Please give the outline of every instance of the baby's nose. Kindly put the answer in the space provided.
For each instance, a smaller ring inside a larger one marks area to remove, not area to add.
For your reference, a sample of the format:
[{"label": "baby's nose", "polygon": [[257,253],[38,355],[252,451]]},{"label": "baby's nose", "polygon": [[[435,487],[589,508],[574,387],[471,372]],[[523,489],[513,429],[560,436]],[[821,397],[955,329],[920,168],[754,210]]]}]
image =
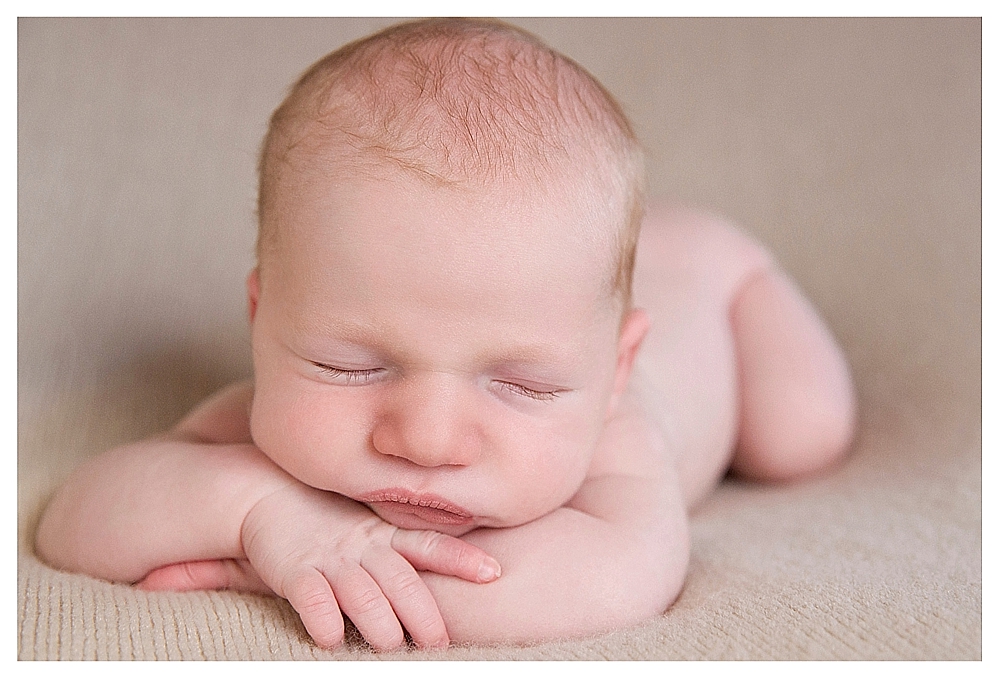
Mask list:
[{"label": "baby's nose", "polygon": [[470,407],[459,386],[449,382],[448,378],[441,377],[401,384],[390,397],[373,430],[372,443],[376,450],[382,454],[403,458],[421,466],[465,466],[474,462],[481,447],[481,437]]}]

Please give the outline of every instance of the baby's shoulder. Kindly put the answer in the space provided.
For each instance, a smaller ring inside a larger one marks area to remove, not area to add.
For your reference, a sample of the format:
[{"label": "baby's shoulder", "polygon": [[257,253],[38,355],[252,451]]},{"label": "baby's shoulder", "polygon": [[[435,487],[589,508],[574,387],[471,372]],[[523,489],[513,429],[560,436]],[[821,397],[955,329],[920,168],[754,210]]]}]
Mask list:
[{"label": "baby's shoulder", "polygon": [[252,442],[250,431],[250,410],[253,399],[253,381],[247,380],[232,384],[215,393],[197,406],[174,427],[173,433],[202,442],[215,443],[247,443]]},{"label": "baby's shoulder", "polygon": [[631,383],[619,404],[606,422],[588,470],[588,478],[625,475],[635,477],[658,478],[669,473],[669,467],[677,461],[670,458],[670,451],[666,449],[662,432],[642,405],[635,384]]}]

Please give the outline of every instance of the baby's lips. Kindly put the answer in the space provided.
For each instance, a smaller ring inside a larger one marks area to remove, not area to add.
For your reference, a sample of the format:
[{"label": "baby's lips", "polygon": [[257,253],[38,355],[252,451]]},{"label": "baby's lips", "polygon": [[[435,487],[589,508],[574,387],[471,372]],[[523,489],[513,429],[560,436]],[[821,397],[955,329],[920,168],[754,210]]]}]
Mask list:
[{"label": "baby's lips", "polygon": [[478,583],[489,583],[499,578],[501,574],[501,568],[498,562],[491,557],[487,556],[481,564],[478,573]]}]

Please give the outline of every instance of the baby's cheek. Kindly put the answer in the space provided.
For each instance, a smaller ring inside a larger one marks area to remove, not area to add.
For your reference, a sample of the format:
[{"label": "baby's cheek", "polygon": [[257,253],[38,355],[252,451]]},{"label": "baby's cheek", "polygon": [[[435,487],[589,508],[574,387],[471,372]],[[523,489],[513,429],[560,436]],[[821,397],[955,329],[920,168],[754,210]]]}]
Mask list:
[{"label": "baby's cheek", "polygon": [[262,452],[285,470],[295,475],[288,463],[295,457],[292,453],[296,445],[292,433],[294,427],[287,414],[289,409],[284,407],[281,398],[272,390],[257,387],[251,413],[250,424],[253,441]]},{"label": "baby's cheek", "polygon": [[333,474],[329,472],[332,441],[337,440],[336,421],[329,420],[322,401],[299,392],[290,392],[279,389],[268,389],[256,395],[251,415],[251,430],[255,443],[268,457],[287,472],[302,482],[315,487],[324,487]]},{"label": "baby's cheek", "polygon": [[574,437],[551,437],[547,440],[537,439],[536,448],[530,456],[526,457],[520,471],[522,485],[530,496],[521,497],[524,507],[532,506],[531,511],[539,516],[549,512],[565,504],[576,494],[585,479],[589,463],[589,454],[582,441]]},{"label": "baby's cheek", "polygon": [[341,485],[366,449],[367,437],[362,423],[364,419],[363,413],[354,411],[350,402],[342,402],[329,398],[300,398],[287,416],[285,430],[288,442],[288,454],[294,458],[289,461],[297,469],[292,473],[302,482],[320,489],[341,492],[345,489]]}]

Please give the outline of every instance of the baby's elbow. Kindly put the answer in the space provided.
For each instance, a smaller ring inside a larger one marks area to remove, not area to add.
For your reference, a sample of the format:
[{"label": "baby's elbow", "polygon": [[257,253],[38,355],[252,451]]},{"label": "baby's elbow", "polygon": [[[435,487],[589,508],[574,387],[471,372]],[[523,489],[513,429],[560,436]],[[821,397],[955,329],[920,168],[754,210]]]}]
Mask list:
[{"label": "baby's elbow", "polygon": [[59,492],[46,506],[40,519],[35,533],[34,550],[37,557],[50,566],[59,569],[72,569],[72,563],[70,558],[72,535],[66,532],[64,515],[65,511],[63,492]]},{"label": "baby's elbow", "polygon": [[626,628],[647,622],[664,614],[676,601],[682,592],[689,564],[690,546],[687,530],[683,527],[639,554],[629,557],[627,561],[619,564],[617,572],[609,576],[610,586],[614,586],[615,593],[607,595],[605,612],[608,629]]},{"label": "baby's elbow", "polygon": [[651,595],[647,595],[644,600],[640,600],[637,605],[638,617],[636,623],[649,620],[665,613],[676,601],[682,592],[688,570],[690,555],[690,548],[686,533],[683,544],[678,544],[670,555],[664,559],[663,563],[657,564],[655,577],[650,580]]},{"label": "baby's elbow", "polygon": [[683,574],[672,573],[668,576],[658,581],[650,581],[644,595],[639,594],[632,597],[628,603],[618,608],[617,613],[609,615],[610,629],[624,629],[643,624],[664,615],[673,605],[679,597],[683,588],[684,578]]},{"label": "baby's elbow", "polygon": [[106,514],[94,504],[94,482],[89,470],[96,464],[92,461],[78,468],[62,486],[58,488],[43,510],[35,530],[34,541],[34,553],[42,562],[57,570],[79,573],[110,580],[120,580],[108,566],[121,553],[101,537],[108,532]]},{"label": "baby's elbow", "polygon": [[34,545],[34,551],[36,556],[44,562],[48,564],[53,564],[53,545],[52,528],[47,519],[47,512],[42,516],[35,534]]}]

